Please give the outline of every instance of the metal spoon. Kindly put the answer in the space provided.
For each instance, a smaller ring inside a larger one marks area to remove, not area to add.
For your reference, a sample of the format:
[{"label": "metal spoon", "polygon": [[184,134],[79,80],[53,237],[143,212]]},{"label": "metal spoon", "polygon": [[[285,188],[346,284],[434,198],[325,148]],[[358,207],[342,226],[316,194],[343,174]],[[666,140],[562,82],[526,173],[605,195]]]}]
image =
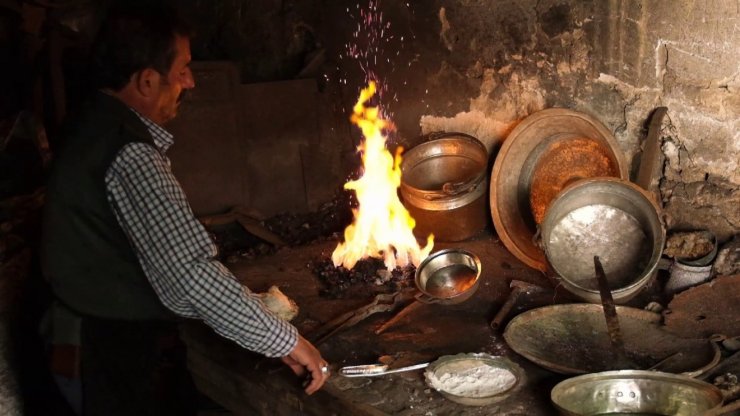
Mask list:
[{"label": "metal spoon", "polygon": [[342,367],[339,371],[339,374],[346,377],[369,377],[414,370],[426,368],[429,364],[428,362],[399,368],[388,369],[389,366],[385,364],[375,364],[351,366]]}]

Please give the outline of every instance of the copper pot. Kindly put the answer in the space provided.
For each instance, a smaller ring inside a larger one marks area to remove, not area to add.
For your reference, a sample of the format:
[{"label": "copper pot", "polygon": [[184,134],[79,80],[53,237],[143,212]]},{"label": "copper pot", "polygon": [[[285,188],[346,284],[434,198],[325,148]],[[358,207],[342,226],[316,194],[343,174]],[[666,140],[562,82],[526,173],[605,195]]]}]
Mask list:
[{"label": "copper pot", "polygon": [[665,242],[665,229],[659,208],[646,192],[631,182],[617,178],[604,177],[583,179],[574,183],[562,190],[549,206],[541,226],[541,242],[548,261],[560,282],[568,290],[583,300],[594,303],[602,303],[593,266],[593,256],[599,256],[604,266],[614,302],[625,303],[638,294],[655,277]]},{"label": "copper pot", "polygon": [[400,193],[406,207],[416,222],[415,234],[423,238],[430,234],[434,234],[436,240],[453,242],[467,239],[482,230],[487,225],[488,213],[486,194],[488,187],[487,176],[488,154],[484,145],[474,137],[460,133],[445,133],[436,135],[433,139],[413,147],[404,154],[401,166],[402,174]]}]

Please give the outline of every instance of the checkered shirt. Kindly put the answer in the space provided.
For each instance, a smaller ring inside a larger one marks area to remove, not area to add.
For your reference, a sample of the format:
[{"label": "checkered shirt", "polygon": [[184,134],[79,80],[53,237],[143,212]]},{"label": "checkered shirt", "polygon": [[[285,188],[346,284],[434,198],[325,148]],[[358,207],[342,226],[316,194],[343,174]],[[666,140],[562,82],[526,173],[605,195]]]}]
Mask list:
[{"label": "checkered shirt", "polygon": [[218,249],[203,226],[195,217],[178,182],[171,172],[169,159],[164,154],[173,143],[173,136],[157,124],[134,111],[148,128],[156,147],[142,143],[130,143],[123,147],[107,171],[105,178],[109,202],[119,222],[132,244],[145,274],[163,304],[175,313],[184,317],[201,319],[221,335],[236,342],[243,347],[270,357],[287,356],[296,345],[298,334],[296,328],[267,310],[262,301],[245,286],[241,285],[227,268],[215,258]]}]

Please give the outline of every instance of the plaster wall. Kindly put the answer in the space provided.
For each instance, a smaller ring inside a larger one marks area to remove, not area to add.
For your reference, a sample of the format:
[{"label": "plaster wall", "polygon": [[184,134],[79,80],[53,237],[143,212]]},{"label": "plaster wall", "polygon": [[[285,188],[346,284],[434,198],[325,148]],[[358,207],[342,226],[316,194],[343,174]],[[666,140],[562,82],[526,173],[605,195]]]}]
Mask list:
[{"label": "plaster wall", "polygon": [[[738,93],[740,52],[740,3],[732,1],[656,1],[613,0],[596,2],[552,0],[526,1],[443,0],[405,3],[386,1],[380,5],[396,31],[408,40],[401,45],[383,44],[383,48],[397,47],[396,61],[378,70],[395,98],[387,103],[399,128],[399,143],[412,142],[414,136],[440,130],[465,132],[481,139],[493,154],[516,123],[533,112],[550,107],[564,107],[592,114],[613,132],[628,160],[636,165],[650,114],[656,107],[666,106],[669,112],[662,126],[662,149],[666,159],[661,189],[669,229],[710,229],[725,241],[740,230],[740,97]],[[355,62],[345,59],[339,72],[350,73]],[[352,87],[345,87],[345,97],[352,98]],[[353,87],[362,84],[355,79]]]},{"label": "plaster wall", "polygon": [[[177,4],[195,25],[198,36],[192,43],[195,60],[234,62],[243,85],[308,77],[316,80],[322,109],[339,114],[335,119],[347,121],[351,107],[368,78],[375,78],[383,84],[378,102],[397,127],[390,143],[411,147],[422,134],[440,130],[466,132],[484,141],[493,156],[512,128],[526,116],[544,108],[563,107],[592,114],[612,131],[628,161],[636,165],[650,114],[659,105],[669,108],[661,133],[666,162],[661,187],[667,224],[671,230],[711,229],[723,242],[740,231],[740,99],[739,88],[740,36],[740,2],[728,0],[414,0],[356,0],[350,1],[306,0],[179,0]],[[348,161],[345,153],[360,141],[358,129],[338,124],[305,152],[342,153],[333,159],[343,168]],[[334,174],[326,187],[340,187],[345,175]]]}]

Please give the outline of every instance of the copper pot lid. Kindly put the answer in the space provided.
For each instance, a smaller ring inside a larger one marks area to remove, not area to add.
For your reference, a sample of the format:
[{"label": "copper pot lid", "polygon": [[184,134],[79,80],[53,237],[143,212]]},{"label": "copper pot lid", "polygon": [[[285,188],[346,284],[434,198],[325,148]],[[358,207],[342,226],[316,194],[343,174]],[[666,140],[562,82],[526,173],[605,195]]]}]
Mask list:
[{"label": "copper pot lid", "polygon": [[534,241],[538,226],[544,218],[545,212],[550,203],[565,186],[579,179],[594,177],[611,177],[628,178],[627,167],[624,156],[610,131],[593,117],[572,110],[552,108],[531,114],[515,127],[504,142],[495,160],[490,182],[490,206],[496,232],[509,251],[528,266],[544,271],[547,267],[544,252]]}]

